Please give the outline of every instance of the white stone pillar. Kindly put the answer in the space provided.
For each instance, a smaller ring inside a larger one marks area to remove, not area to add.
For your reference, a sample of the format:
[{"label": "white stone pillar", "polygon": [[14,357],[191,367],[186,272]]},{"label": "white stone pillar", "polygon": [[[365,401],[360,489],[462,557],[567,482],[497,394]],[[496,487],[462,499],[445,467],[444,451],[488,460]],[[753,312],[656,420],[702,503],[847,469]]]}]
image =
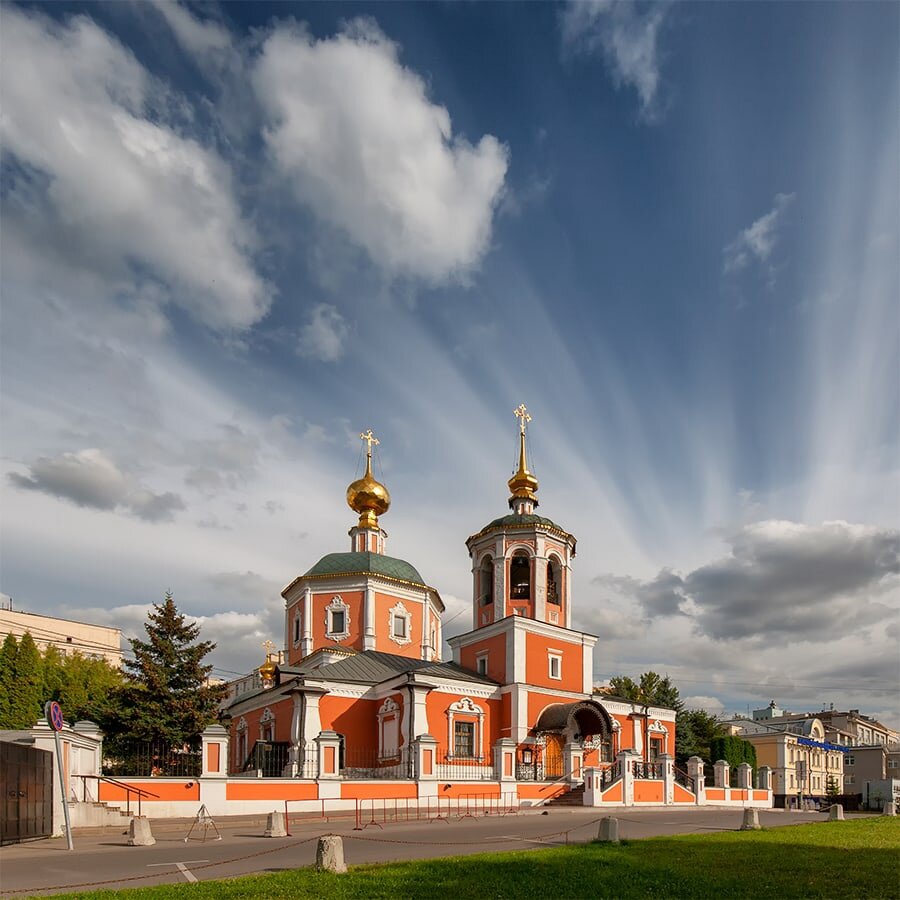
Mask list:
[{"label": "white stone pillar", "polygon": [[729,788],[730,767],[727,761],[723,760],[718,760],[713,764],[714,774],[714,783],[716,788]]},{"label": "white stone pillar", "polygon": [[738,774],[738,787],[747,790],[752,790],[752,767],[749,763],[745,762],[738,766],[737,770]]},{"label": "white stone pillar", "polygon": [[674,804],[674,786],[675,782],[674,775],[674,757],[668,754],[661,754],[656,762],[662,766],[664,804],[669,805]]},{"label": "white stone pillar", "polygon": [[632,719],[633,727],[633,749],[639,756],[643,757],[643,725],[644,721],[643,717],[636,716]]},{"label": "white stone pillar", "polygon": [[363,650],[375,650],[376,644],[375,619],[375,592],[373,587],[367,585],[364,600],[364,625]]},{"label": "white stone pillar", "polygon": [[[538,555],[533,558],[534,572],[533,584],[534,598],[534,615],[536,620],[545,622],[549,621],[547,613],[547,558],[543,555]],[[564,624],[560,622],[556,624]]]},{"label": "white stone pillar", "polygon": [[566,779],[570,785],[579,784],[583,781],[583,747],[581,743],[573,742],[567,742],[564,746],[564,762]]},{"label": "white stone pillar", "polygon": [[494,773],[496,780],[502,782],[516,782],[515,764],[516,742],[510,738],[501,738],[494,743],[493,758]]},{"label": "white stone pillar", "polygon": [[632,750],[623,750],[618,754],[616,759],[623,777],[623,805],[628,806],[634,806],[634,771],[632,763],[639,758]]},{"label": "white stone pillar", "polygon": [[202,760],[201,777],[225,777],[228,772],[228,755],[229,735],[225,728],[220,725],[211,725],[206,728],[201,735],[202,749]]},{"label": "white stone pillar", "polygon": [[584,801],[584,806],[600,806],[602,795],[602,790],[600,786],[600,777],[602,770],[596,767],[589,767],[584,769],[584,782],[585,786]]},{"label": "white stone pillar", "polygon": [[432,735],[425,733],[419,735],[413,743],[415,755],[415,773],[417,781],[435,781],[437,777],[437,763],[438,741]]},{"label": "white stone pillar", "polygon": [[771,779],[772,771],[770,767],[766,766],[761,766],[757,771],[757,788],[760,790],[765,790],[770,791],[772,788]]},{"label": "white stone pillar", "polygon": [[[427,702],[427,697],[432,687],[424,685],[410,685],[409,693],[412,710],[412,737],[416,738],[420,735],[428,732]],[[404,710],[404,717],[408,715],[408,711]]]},{"label": "white stone pillar", "polygon": [[341,777],[339,762],[340,735],[330,730],[321,732],[315,739],[318,747],[318,779],[323,780],[335,780]]},{"label": "white stone pillar", "polygon": [[705,763],[700,757],[694,756],[687,759],[687,768],[688,774],[693,781],[697,805],[704,805],[706,801],[705,798]]}]

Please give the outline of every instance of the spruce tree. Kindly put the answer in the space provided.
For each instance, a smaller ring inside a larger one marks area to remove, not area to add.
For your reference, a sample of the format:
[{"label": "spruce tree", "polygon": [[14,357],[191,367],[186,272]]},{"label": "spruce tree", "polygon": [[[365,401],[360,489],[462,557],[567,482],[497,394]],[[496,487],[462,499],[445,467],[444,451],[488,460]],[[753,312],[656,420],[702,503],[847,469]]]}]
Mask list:
[{"label": "spruce tree", "polygon": [[19,642],[12,669],[12,677],[9,684],[8,703],[8,727],[14,729],[31,729],[43,715],[44,690],[43,683],[43,661],[30,633],[26,632]]},{"label": "spruce tree", "polygon": [[12,723],[12,697],[14,690],[15,668],[18,649],[18,642],[13,634],[7,633],[0,650],[0,728],[9,729],[14,727]]},{"label": "spruce tree", "polygon": [[171,594],[167,592],[162,604],[154,605],[145,624],[148,640],[130,639],[135,659],[125,661],[130,678],[123,691],[122,723],[129,737],[150,741],[164,740],[172,744],[184,743],[196,737],[215,720],[218,705],[225,692],[224,686],[211,686],[206,682],[213,667],[202,661],[216,646],[212,641],[198,641],[199,625],[189,622],[177,609]]}]

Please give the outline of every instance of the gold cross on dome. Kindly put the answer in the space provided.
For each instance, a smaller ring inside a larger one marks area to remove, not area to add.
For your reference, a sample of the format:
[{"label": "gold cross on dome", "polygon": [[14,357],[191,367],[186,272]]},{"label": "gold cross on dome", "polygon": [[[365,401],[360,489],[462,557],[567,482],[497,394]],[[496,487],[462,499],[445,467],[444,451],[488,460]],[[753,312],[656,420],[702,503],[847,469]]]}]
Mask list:
[{"label": "gold cross on dome", "polygon": [[262,646],[266,652],[267,658],[271,656],[271,655],[275,649],[275,644],[271,640],[267,639],[262,645]]},{"label": "gold cross on dome", "polygon": [[531,421],[532,417],[528,412],[526,407],[524,404],[520,404],[514,411],[514,415],[520,420],[520,433],[525,434],[526,427],[527,423]]},{"label": "gold cross on dome", "polygon": [[360,439],[366,442],[368,446],[367,453],[371,456],[371,450],[373,445],[379,445],[380,441],[374,435],[371,428],[366,431],[359,434]]}]

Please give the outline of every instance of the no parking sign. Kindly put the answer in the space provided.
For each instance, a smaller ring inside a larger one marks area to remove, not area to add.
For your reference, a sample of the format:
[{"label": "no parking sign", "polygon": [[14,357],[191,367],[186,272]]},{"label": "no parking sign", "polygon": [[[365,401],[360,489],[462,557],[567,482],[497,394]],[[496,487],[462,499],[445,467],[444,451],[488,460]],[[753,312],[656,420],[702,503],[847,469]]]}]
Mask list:
[{"label": "no parking sign", "polygon": [[63,766],[63,756],[60,745],[59,732],[64,728],[64,720],[60,704],[55,701],[47,701],[44,707],[44,712],[47,723],[54,732],[57,765],[60,787],[60,794],[62,798],[62,805],[66,827],[67,846],[68,850],[72,850],[73,846],[68,802],[66,802],[66,794],[67,790],[66,777]]}]

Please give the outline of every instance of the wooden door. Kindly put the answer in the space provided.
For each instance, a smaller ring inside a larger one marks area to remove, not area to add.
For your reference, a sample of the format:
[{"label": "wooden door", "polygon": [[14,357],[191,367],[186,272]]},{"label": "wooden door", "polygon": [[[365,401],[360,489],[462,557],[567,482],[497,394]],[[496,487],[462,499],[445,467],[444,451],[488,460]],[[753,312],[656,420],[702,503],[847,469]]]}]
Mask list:
[{"label": "wooden door", "polygon": [[561,777],[564,773],[564,763],[563,752],[564,740],[562,735],[556,734],[548,734],[545,736],[544,757],[544,778],[549,780]]}]

